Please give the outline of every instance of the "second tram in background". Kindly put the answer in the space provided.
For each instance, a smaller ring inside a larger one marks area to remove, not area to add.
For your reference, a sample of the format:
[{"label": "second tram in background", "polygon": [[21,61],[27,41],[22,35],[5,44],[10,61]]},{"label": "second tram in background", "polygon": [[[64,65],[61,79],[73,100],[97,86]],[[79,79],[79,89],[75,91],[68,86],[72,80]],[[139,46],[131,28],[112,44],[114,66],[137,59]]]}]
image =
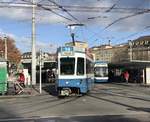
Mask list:
[{"label": "second tram in background", "polygon": [[97,61],[96,63],[95,61],[94,68],[94,81],[97,83],[104,82],[108,82],[108,63],[103,61]]},{"label": "second tram in background", "polygon": [[93,59],[92,59],[89,54],[88,56],[84,48],[81,48],[67,46],[61,47],[58,50],[58,77],[56,82],[56,86],[58,93],[59,96],[68,96],[72,94],[84,94],[88,92],[93,87],[94,81],[94,73],[93,75],[94,70],[93,63]]}]

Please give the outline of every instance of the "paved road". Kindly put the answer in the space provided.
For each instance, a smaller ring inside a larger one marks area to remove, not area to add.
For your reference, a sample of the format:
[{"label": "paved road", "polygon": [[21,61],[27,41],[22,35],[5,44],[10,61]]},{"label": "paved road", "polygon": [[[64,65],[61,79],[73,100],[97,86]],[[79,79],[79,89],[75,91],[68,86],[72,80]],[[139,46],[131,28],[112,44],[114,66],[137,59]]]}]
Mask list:
[{"label": "paved road", "polygon": [[138,115],[99,115],[83,116],[73,116],[69,117],[71,116],[54,117],[42,118],[38,117],[26,118],[22,119],[24,118],[7,119],[1,119],[0,121],[5,122],[11,121],[12,122],[149,122],[149,115],[144,114],[140,115],[142,114]]},{"label": "paved road", "polygon": [[[1,121],[6,121],[10,120],[15,119],[14,121],[36,121],[48,121],[53,122],[58,121],[56,122],[63,121],[73,122],[84,121],[89,122],[93,120],[98,122],[99,120],[104,121],[110,120],[113,122],[127,121],[140,122],[144,122],[142,121],[149,122],[150,120],[150,97],[148,93],[150,93],[150,88],[146,88],[138,86],[127,85],[121,84],[96,84],[93,90],[87,95],[80,97],[69,97],[62,99],[57,98],[56,96],[47,94],[39,96],[31,96],[15,98],[11,97],[11,98],[0,99],[0,117]],[[48,92],[53,92],[53,89]]]}]

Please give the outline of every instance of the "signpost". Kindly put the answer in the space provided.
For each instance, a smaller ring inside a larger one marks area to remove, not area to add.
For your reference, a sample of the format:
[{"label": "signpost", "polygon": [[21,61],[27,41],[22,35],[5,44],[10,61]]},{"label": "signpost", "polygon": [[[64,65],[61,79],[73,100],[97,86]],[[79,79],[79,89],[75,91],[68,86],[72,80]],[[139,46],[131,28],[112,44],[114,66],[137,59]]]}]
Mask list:
[{"label": "signpost", "polygon": [[39,61],[39,65],[40,75],[40,79],[39,77],[40,80],[39,82],[40,86],[39,84],[40,95],[42,92],[42,76],[41,72],[42,62],[42,52],[40,48],[40,55],[39,59],[40,57]]}]

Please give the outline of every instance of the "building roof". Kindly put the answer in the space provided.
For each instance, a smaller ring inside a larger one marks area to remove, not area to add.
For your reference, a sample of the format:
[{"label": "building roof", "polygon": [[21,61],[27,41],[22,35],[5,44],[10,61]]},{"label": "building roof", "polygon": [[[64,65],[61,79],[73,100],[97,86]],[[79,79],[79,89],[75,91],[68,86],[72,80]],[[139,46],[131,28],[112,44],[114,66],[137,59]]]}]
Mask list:
[{"label": "building roof", "polygon": [[91,47],[92,48],[105,48],[109,46],[109,47],[113,47],[111,45],[105,44],[106,45],[102,45]]},{"label": "building roof", "polygon": [[132,45],[135,47],[139,46],[140,48],[141,46],[146,47],[144,46],[149,47],[150,45],[150,36],[143,36],[141,37],[140,37],[132,41]]},{"label": "building roof", "polygon": [[150,41],[150,36],[144,36],[140,37],[132,41],[141,41],[146,40]]}]

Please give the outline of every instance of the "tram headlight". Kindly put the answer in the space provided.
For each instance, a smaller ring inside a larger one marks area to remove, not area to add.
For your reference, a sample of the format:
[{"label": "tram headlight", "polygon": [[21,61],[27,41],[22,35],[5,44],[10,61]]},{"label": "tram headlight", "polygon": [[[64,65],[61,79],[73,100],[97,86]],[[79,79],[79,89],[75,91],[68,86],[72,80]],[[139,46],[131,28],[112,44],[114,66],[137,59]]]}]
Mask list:
[{"label": "tram headlight", "polygon": [[67,81],[64,83],[69,84],[69,82]]},{"label": "tram headlight", "polygon": [[82,82],[77,82],[77,85],[80,85],[81,83]]}]

